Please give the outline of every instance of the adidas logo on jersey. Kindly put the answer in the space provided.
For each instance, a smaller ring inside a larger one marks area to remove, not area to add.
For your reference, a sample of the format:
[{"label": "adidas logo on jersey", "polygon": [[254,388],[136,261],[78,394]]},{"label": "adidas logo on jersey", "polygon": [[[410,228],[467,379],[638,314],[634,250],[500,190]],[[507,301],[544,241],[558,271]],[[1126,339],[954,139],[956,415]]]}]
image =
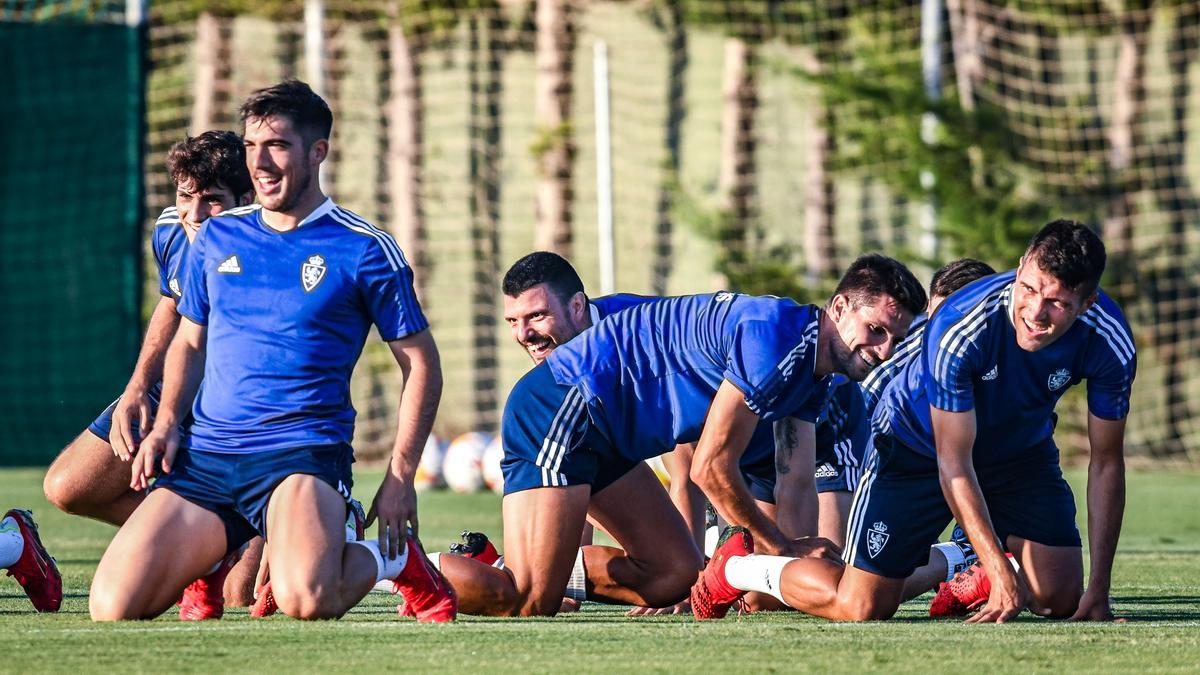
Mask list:
[{"label": "adidas logo on jersey", "polygon": [[181,287],[178,278],[171,278],[168,284],[169,289],[171,293],[178,297],[182,296]]},{"label": "adidas logo on jersey", "polygon": [[233,254],[221,263],[218,267],[216,272],[228,274],[240,274],[242,271],[237,255]]},{"label": "adidas logo on jersey", "polygon": [[838,477],[838,471],[829,463],[824,463],[817,467],[814,476],[816,478],[834,478]]},{"label": "adidas logo on jersey", "polygon": [[994,365],[988,372],[983,375],[981,379],[984,381],[992,381],[998,379],[998,365]]}]

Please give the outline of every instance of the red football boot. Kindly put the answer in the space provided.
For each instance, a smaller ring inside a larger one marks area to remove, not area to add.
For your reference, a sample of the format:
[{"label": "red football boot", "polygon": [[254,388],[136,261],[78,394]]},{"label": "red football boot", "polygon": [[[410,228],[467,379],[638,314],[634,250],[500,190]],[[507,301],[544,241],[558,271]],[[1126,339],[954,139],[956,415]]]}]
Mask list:
[{"label": "red football boot", "polygon": [[237,554],[230,554],[222,560],[216,570],[193,582],[185,589],[180,603],[179,618],[184,621],[198,621],[210,619],[220,619],[223,615],[224,606],[223,589],[225,579],[237,560]]},{"label": "red football boot", "polygon": [[35,608],[39,612],[57,612],[61,606],[62,596],[62,585],[61,576],[55,561],[48,553],[42,544],[31,511],[23,509],[11,509],[0,520],[11,517],[15,520],[24,541],[24,547],[18,560],[8,568],[7,575],[14,577],[21,586]]},{"label": "red football boot", "polygon": [[[941,583],[930,606],[929,615],[933,617],[961,617],[983,606],[990,597],[991,585],[986,569],[977,561],[964,571],[957,574],[950,581]],[[1009,562],[1014,564],[1013,555],[1008,553]]]},{"label": "red football boot", "polygon": [[461,542],[450,544],[449,553],[475,559],[485,564],[490,565],[494,564],[500,557],[499,553],[494,545],[484,533],[463,531],[461,535]]},{"label": "red football boot", "polygon": [[278,607],[273,596],[269,579],[261,588],[258,595],[250,608],[249,613],[252,618],[265,618],[273,615],[278,611]]},{"label": "red football boot", "polygon": [[396,590],[403,595],[405,602],[396,608],[401,616],[414,616],[421,622],[452,622],[457,616],[457,599],[454,590],[445,578],[431,563],[421,548],[416,538],[409,534],[407,538],[407,558],[405,566],[394,580]]},{"label": "red football boot", "polygon": [[695,584],[691,587],[690,598],[693,615],[697,620],[703,620],[724,617],[732,606],[739,601],[746,592],[732,587],[727,581],[725,575],[726,564],[730,558],[744,556],[753,553],[753,541],[750,532],[744,528],[730,525],[723,533],[711,558]]}]

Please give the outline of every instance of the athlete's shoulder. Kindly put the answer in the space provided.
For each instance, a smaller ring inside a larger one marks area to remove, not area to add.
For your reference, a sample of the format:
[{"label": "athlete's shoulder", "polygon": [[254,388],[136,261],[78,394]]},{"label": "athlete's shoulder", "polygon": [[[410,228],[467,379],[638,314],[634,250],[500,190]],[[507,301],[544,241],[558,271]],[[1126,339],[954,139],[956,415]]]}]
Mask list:
[{"label": "athlete's shoulder", "polygon": [[398,270],[411,267],[393,236],[350,210],[329,202],[331,207],[324,215],[332,223],[338,226],[348,236],[360,237],[365,246],[364,250],[370,254],[381,255],[393,270]]},{"label": "athlete's shoulder", "polygon": [[803,305],[790,298],[766,295],[754,296],[721,292],[712,297],[715,302],[723,302],[723,296],[729,296],[733,303],[733,309],[739,320],[751,321],[755,320],[777,322],[782,326],[814,323],[819,316],[819,308],[814,305]]},{"label": "athlete's shoulder", "polygon": [[171,206],[163,210],[156,220],[151,232],[152,246],[160,255],[164,255],[178,245],[180,241],[186,242],[186,235],[175,207]]},{"label": "athlete's shoulder", "polygon": [[229,219],[240,219],[244,220],[254,218],[262,208],[260,204],[254,203],[248,205],[237,207],[223,211],[219,215],[214,217],[216,219],[228,220]]},{"label": "athlete's shoulder", "polygon": [[1092,338],[1103,342],[1122,365],[1126,366],[1135,360],[1136,352],[1131,330],[1118,304],[1100,289],[1097,298],[1090,308],[1080,315],[1079,320],[1087,327]]},{"label": "athlete's shoulder", "polygon": [[939,348],[947,348],[953,343],[972,342],[1004,316],[1003,310],[1009,306],[1015,274],[1014,270],[993,275],[974,281],[953,294],[942,303],[926,323],[925,334],[929,340],[936,340]]},{"label": "athlete's shoulder", "polygon": [[596,319],[601,319],[618,312],[634,307],[663,299],[656,296],[646,296],[623,293],[618,293],[589,299],[590,306],[595,310],[597,316],[592,317]]},{"label": "athlete's shoulder", "polygon": [[238,207],[222,211],[219,215],[208,218],[201,227],[201,232],[212,231],[238,230],[257,220],[261,205],[257,204],[252,204]]},{"label": "athlete's shoulder", "polygon": [[155,222],[155,227],[168,227],[174,225],[178,225],[180,220],[176,206],[168,206],[160,213]]}]

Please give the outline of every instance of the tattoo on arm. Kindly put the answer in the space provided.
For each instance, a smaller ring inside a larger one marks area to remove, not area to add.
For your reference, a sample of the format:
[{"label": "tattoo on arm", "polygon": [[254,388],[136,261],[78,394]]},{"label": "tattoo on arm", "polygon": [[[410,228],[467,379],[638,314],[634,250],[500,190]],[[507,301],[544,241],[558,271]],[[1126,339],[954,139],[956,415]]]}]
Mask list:
[{"label": "tattoo on arm", "polygon": [[782,429],[782,434],[777,434],[776,439],[775,465],[777,474],[788,474],[791,470],[790,463],[799,439],[796,425],[790,420],[782,420],[778,424]]}]

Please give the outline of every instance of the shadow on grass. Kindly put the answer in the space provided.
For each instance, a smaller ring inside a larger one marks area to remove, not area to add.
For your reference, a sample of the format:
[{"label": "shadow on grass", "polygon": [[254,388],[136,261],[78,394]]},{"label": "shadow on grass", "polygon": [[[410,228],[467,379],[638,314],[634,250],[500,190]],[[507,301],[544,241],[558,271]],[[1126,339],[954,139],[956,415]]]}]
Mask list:
[{"label": "shadow on grass", "polygon": [[1131,622],[1168,621],[1200,621],[1200,597],[1192,595],[1138,595],[1136,596],[1115,596],[1113,599],[1117,614]]}]

